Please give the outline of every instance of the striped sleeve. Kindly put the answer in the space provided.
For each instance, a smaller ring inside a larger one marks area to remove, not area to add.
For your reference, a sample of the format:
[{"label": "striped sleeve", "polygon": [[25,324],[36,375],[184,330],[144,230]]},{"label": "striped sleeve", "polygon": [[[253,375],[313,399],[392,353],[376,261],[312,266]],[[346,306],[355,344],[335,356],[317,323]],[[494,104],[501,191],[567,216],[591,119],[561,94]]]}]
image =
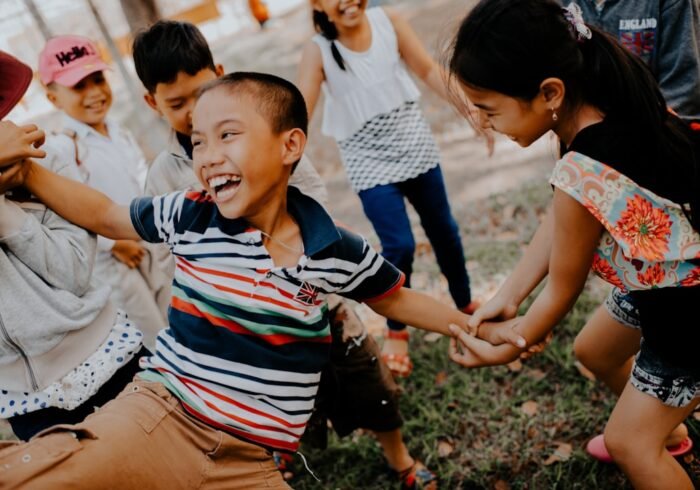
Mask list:
[{"label": "striped sleeve", "polygon": [[361,302],[367,302],[378,301],[400,289],[406,280],[404,274],[375,251],[364,238],[339,227],[342,238],[336,251],[336,259],[344,270],[351,265],[351,272],[337,294]]},{"label": "striped sleeve", "polygon": [[184,191],[159,196],[136,198],[131,202],[130,209],[132,223],[143,240],[153,243],[168,243],[172,248],[176,243],[177,239],[180,235],[177,230],[185,197]]}]

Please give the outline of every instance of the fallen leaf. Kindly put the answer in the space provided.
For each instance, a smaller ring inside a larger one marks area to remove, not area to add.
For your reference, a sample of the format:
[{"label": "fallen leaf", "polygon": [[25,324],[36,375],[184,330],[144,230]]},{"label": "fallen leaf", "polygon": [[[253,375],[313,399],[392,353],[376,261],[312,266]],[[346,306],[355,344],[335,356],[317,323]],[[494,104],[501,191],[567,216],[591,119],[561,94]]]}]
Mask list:
[{"label": "fallen leaf", "polygon": [[537,414],[538,410],[538,403],[532,400],[530,400],[525,402],[521,405],[521,409],[523,413],[529,416],[533,416]]},{"label": "fallen leaf", "polygon": [[494,488],[494,490],[510,490],[510,488],[511,488],[509,484],[503,480],[499,480],[495,483]]},{"label": "fallen leaf", "polygon": [[523,366],[522,362],[518,359],[516,359],[516,360],[506,365],[511,372],[518,372],[522,370]]},{"label": "fallen leaf", "polygon": [[459,405],[458,401],[454,400],[447,404],[447,409],[451,411],[455,410],[458,406]]},{"label": "fallen leaf", "polygon": [[437,332],[431,332],[426,334],[423,338],[425,342],[430,343],[434,343],[441,339],[443,335]]},{"label": "fallen leaf", "polygon": [[448,375],[446,371],[441,371],[436,374],[434,384],[435,382],[435,386],[441,387],[440,386],[444,385],[447,380]]},{"label": "fallen leaf", "polygon": [[547,466],[554,464],[554,463],[567,461],[571,456],[573,448],[572,448],[571,444],[565,443],[558,443],[557,447],[553,454],[546,459],[543,464]]},{"label": "fallen leaf", "polygon": [[689,464],[693,462],[695,458],[694,456],[695,455],[691,453],[684,455],[683,459],[686,464]]},{"label": "fallen leaf", "polygon": [[543,371],[540,369],[532,369],[527,372],[527,375],[536,381],[540,381],[545,378],[547,374]]},{"label": "fallen leaf", "polygon": [[438,453],[439,457],[444,458],[448,456],[453,452],[454,448],[453,444],[446,439],[441,439],[438,443]]},{"label": "fallen leaf", "polygon": [[575,366],[581,375],[590,380],[595,381],[596,379],[595,375],[582,364],[578,361],[575,361]]},{"label": "fallen leaf", "polygon": [[539,431],[534,427],[529,427],[527,431],[527,437],[530,439],[534,439],[539,435]]},{"label": "fallen leaf", "polygon": [[693,413],[693,418],[696,420],[700,421],[700,412],[697,411]]}]

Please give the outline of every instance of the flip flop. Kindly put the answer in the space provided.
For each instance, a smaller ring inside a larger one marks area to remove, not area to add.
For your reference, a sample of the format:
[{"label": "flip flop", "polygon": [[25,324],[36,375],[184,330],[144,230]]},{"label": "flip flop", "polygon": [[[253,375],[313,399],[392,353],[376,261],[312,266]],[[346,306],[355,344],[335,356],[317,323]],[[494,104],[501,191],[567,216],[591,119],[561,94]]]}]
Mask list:
[{"label": "flip flop", "polygon": [[[604,442],[604,436],[601,434],[591,439],[586,446],[586,451],[594,458],[602,462],[609,463],[614,462],[607,449]],[[682,442],[674,446],[667,447],[667,449],[672,456],[677,457],[687,454],[693,448],[693,441],[687,436]]]}]

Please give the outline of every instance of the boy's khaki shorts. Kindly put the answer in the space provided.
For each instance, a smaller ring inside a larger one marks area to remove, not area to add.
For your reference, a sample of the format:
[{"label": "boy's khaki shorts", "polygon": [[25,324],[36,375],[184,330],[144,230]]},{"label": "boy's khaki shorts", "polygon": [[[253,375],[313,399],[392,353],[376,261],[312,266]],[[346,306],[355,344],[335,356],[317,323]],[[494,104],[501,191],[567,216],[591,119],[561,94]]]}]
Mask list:
[{"label": "boy's khaki shorts", "polygon": [[8,442],[0,443],[0,488],[5,489],[121,489],[253,489],[264,488],[289,489],[276,468],[268,450],[215,429],[187,415],[178,400],[162,384],[142,381],[137,377],[120,395],[79,424],[54,426],[38,434],[27,443]]}]

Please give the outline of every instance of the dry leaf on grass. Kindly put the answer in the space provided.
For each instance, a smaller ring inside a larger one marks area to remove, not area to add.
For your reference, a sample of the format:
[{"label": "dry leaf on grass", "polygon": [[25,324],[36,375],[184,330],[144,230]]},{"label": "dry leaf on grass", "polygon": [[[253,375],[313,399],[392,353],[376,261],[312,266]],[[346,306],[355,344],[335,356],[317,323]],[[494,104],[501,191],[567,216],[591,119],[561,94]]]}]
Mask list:
[{"label": "dry leaf on grass", "polygon": [[532,400],[530,400],[525,402],[521,405],[521,409],[523,413],[529,416],[533,416],[537,414],[538,410],[538,403]]},{"label": "dry leaf on grass", "polygon": [[445,458],[451,454],[454,450],[454,446],[450,440],[446,439],[440,439],[438,442],[438,454],[440,458]]},{"label": "dry leaf on grass", "polygon": [[531,378],[536,381],[540,381],[546,377],[547,375],[543,370],[539,369],[532,369],[527,372],[527,376]]},{"label": "dry leaf on grass", "polygon": [[695,455],[691,453],[684,455],[683,459],[686,464],[689,464],[693,462],[695,458],[694,456]]},{"label": "dry leaf on grass", "polygon": [[494,485],[494,490],[510,490],[511,488],[509,484],[506,481],[502,480],[498,480]]},{"label": "dry leaf on grass", "polygon": [[523,366],[522,362],[518,359],[516,359],[516,360],[506,365],[511,372],[518,372],[522,370]]},{"label": "dry leaf on grass", "polygon": [[434,343],[441,339],[443,335],[437,332],[431,332],[426,334],[423,338],[425,342],[430,343]]},{"label": "dry leaf on grass", "polygon": [[434,384],[435,382],[435,386],[441,387],[440,386],[444,385],[447,380],[448,375],[446,371],[441,371],[436,374]]},{"label": "dry leaf on grass", "polygon": [[571,456],[573,448],[572,448],[571,444],[561,442],[557,443],[557,447],[553,454],[546,459],[543,464],[547,466],[554,464],[554,463],[567,461]]},{"label": "dry leaf on grass", "polygon": [[590,380],[595,381],[596,379],[595,375],[582,364],[578,361],[575,361],[575,366],[581,375]]}]

